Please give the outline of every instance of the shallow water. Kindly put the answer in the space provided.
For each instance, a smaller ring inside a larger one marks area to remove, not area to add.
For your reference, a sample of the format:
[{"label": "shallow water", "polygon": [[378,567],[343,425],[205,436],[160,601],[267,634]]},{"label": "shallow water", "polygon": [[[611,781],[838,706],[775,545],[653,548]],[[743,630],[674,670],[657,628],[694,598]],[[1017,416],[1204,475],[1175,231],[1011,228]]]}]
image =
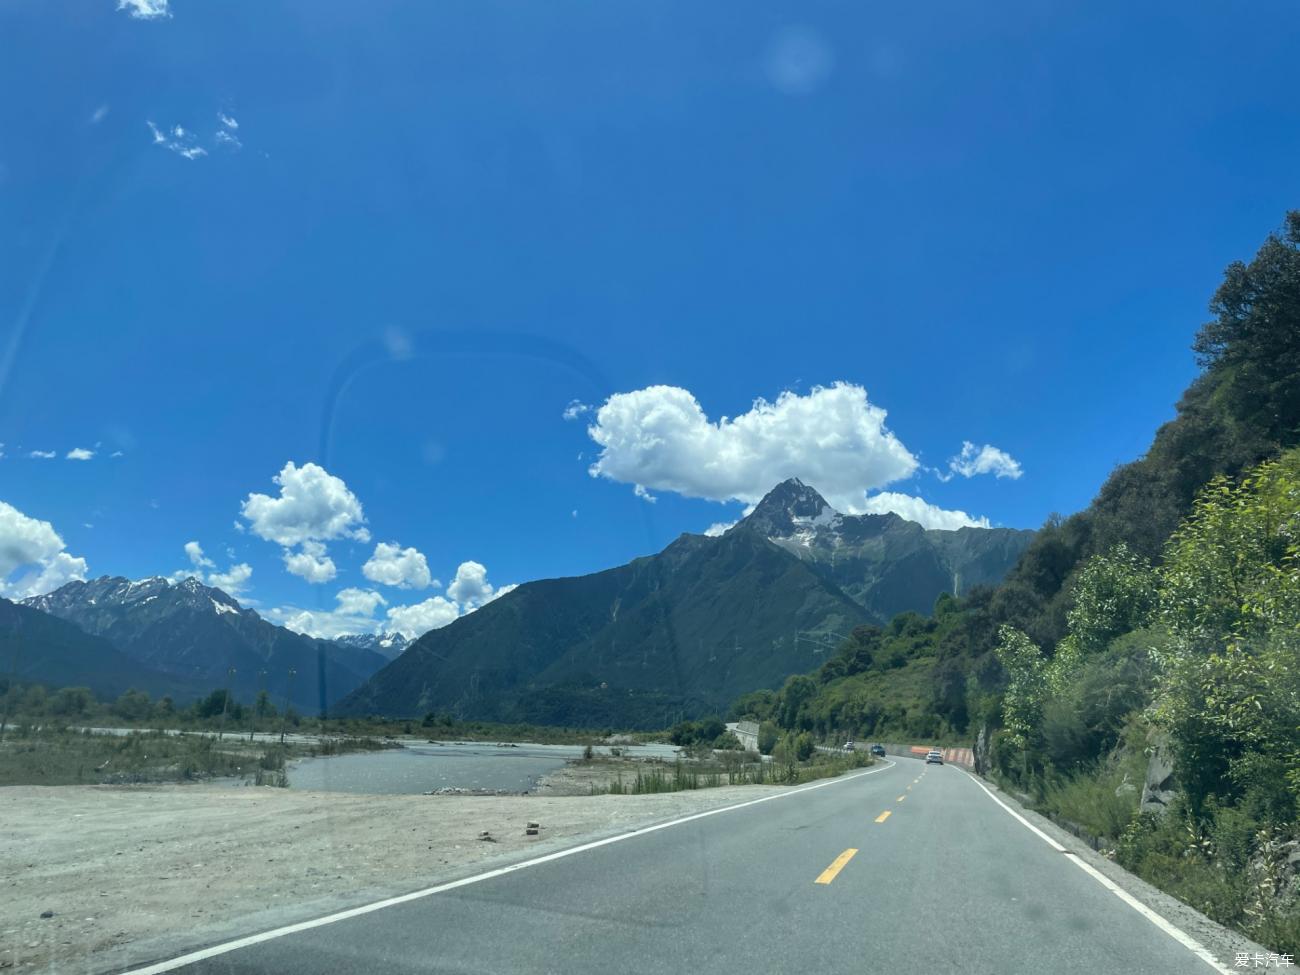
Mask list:
[{"label": "shallow water", "polygon": [[[373,794],[419,794],[445,788],[481,789],[520,792],[530,791],[541,777],[560,768],[569,760],[582,756],[583,746],[528,744],[506,747],[491,743],[408,744],[399,749],[308,759],[293,763],[288,770],[289,786],[294,789]],[[627,747],[623,752],[641,757],[673,758],[677,750],[668,744]]]}]

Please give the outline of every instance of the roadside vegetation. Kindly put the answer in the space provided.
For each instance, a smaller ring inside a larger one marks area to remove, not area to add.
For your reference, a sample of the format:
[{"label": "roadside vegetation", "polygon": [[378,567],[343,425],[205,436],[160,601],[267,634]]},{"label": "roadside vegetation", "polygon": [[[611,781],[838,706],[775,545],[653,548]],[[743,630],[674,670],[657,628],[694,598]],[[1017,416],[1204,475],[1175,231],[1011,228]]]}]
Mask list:
[{"label": "roadside vegetation", "polygon": [[1002,585],[938,598],[931,619],[904,613],[882,627],[859,627],[820,669],[735,701],[732,718],[760,720],[765,739],[795,734],[974,745],[978,769],[1090,839],[1134,873],[1278,952],[1300,953],[1300,449],[1300,211],[1294,211],[1248,263],[1232,263],[1210,305],[1213,318],[1198,331],[1192,346],[1203,368],[1141,459],[1116,468],[1088,508],[1068,518],[1050,517]]},{"label": "roadside vegetation", "polygon": [[[712,788],[731,785],[792,785],[840,775],[851,770],[870,766],[874,761],[869,754],[860,752],[830,753],[816,751],[801,761],[792,748],[781,747],[772,760],[764,760],[758,753],[727,750],[707,757],[681,758],[671,763],[663,761],[639,761],[622,765],[612,779],[591,786],[591,795],[606,794],[635,795]],[[593,758],[584,761],[598,763],[609,759]]]}]

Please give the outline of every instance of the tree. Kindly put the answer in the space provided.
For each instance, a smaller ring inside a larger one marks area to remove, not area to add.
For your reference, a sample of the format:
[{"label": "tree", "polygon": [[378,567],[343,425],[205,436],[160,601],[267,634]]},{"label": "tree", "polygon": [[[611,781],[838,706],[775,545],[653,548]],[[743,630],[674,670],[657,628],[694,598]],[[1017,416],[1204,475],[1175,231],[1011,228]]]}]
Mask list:
[{"label": "tree", "polygon": [[1059,690],[1077,670],[1083,660],[1101,653],[1119,636],[1144,627],[1149,623],[1156,608],[1158,579],[1146,559],[1130,551],[1127,545],[1121,542],[1105,554],[1095,556],[1084,564],[1071,589],[1075,604],[1067,613],[1069,633],[1058,645],[1048,677],[1053,688]]},{"label": "tree", "polygon": [[66,687],[58,690],[50,701],[50,710],[52,714],[68,717],[78,717],[87,713],[95,704],[94,696],[90,689],[85,687]]},{"label": "tree", "polygon": [[1203,365],[1224,378],[1224,391],[1244,425],[1254,428],[1276,443],[1295,443],[1300,430],[1300,343],[1296,340],[1300,332],[1300,211],[1290,211],[1281,230],[1270,235],[1249,265],[1235,261],[1225,272],[1224,280],[1209,307],[1216,318],[1201,328],[1192,347]]},{"label": "tree", "polygon": [[1021,631],[1005,624],[999,631],[1000,640],[995,652],[1007,674],[1008,682],[1002,705],[1003,719],[1012,741],[1018,747],[1025,751],[1037,740],[1048,690],[1046,661],[1040,649]]},{"label": "tree", "polygon": [[1293,799],[1300,799],[1300,589],[1300,451],[1291,451],[1278,461],[1258,465],[1237,486],[1223,477],[1212,481],[1197,500],[1192,515],[1169,541],[1162,576],[1159,618],[1173,636],[1169,646],[1158,652],[1154,716],[1169,732],[1179,776],[1197,812],[1211,795],[1240,792],[1264,762],[1285,775]]},{"label": "tree", "polygon": [[113,707],[114,712],[123,719],[129,722],[135,722],[144,721],[148,719],[152,710],[152,704],[148,693],[132,688],[118,697]]},{"label": "tree", "polygon": [[779,737],[779,729],[772,721],[764,721],[760,723],[758,734],[758,747],[761,754],[771,755]]}]

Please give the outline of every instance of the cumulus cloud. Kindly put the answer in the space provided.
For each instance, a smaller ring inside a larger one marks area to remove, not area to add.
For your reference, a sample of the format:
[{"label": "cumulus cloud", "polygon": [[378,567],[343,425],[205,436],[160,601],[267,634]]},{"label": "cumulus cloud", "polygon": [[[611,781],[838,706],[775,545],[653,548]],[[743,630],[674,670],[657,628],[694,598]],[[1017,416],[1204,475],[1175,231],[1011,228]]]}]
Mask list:
[{"label": "cumulus cloud", "polygon": [[336,565],[326,553],[326,548],[323,543],[311,541],[303,541],[298,552],[287,549],[283,550],[282,556],[287,571],[302,578],[311,583],[323,583],[332,580],[337,574]]},{"label": "cumulus cloud", "polygon": [[575,420],[592,409],[590,405],[583,403],[576,399],[572,399],[564,410],[562,414],[563,419],[567,421]]},{"label": "cumulus cloud", "polygon": [[171,17],[169,6],[169,0],[117,0],[116,10],[121,11],[126,11],[132,18],[149,20],[154,19],[162,19]]},{"label": "cumulus cloud", "polygon": [[908,520],[916,522],[927,528],[952,530],[964,527],[991,527],[989,520],[983,517],[975,518],[964,511],[943,509],[914,496],[893,492],[881,492],[865,499],[858,513],[882,514],[892,512]]},{"label": "cumulus cloud", "polygon": [[370,537],[361,503],[342,480],[312,462],[299,467],[290,460],[272,480],[281,488],[277,497],[252,492],[241,506],[241,514],[253,534],[284,547],[283,558],[288,571],[312,582],[325,582],[335,577],[337,571],[333,562],[326,554],[325,541],[344,537],[365,543]]},{"label": "cumulus cloud", "polygon": [[215,568],[215,563],[204,555],[203,549],[198,541],[190,541],[184,544],[184,550],[191,563],[196,569],[209,568]]},{"label": "cumulus cloud", "polygon": [[248,586],[253,570],[247,563],[231,564],[225,572],[218,572],[213,560],[208,557],[197,540],[191,540],[183,548],[191,567],[178,570],[166,577],[173,584],[181,582],[188,578],[194,578],[206,585],[220,589],[233,597],[241,597]]},{"label": "cumulus cloud", "polygon": [[729,523],[713,523],[704,531],[704,535],[711,537],[719,537],[735,525],[737,522]]},{"label": "cumulus cloud", "polygon": [[774,485],[794,475],[815,486],[838,510],[849,511],[861,506],[864,492],[910,476],[918,466],[917,460],[885,425],[886,411],[870,403],[863,387],[843,382],[813,389],[805,396],[786,390],[773,403],[760,398],[741,416],[710,421],[691,392],[677,387],[657,386],[611,396],[599,409],[588,433],[602,449],[589,474],[637,486],[719,501],[757,502]]},{"label": "cumulus cloud", "polygon": [[387,604],[383,596],[372,590],[366,590],[354,587],[349,587],[338,592],[336,596],[339,611],[346,614],[364,616],[372,616],[379,606]]},{"label": "cumulus cloud", "polygon": [[485,566],[475,561],[467,561],[460,564],[453,581],[447,588],[448,596],[469,609],[483,605],[493,597],[493,588],[487,579],[487,570]]},{"label": "cumulus cloud", "polygon": [[345,537],[364,542],[369,540],[369,532],[364,526],[366,521],[361,503],[341,479],[310,462],[298,467],[290,460],[272,480],[280,489],[277,497],[251,492],[241,507],[241,514],[255,535],[288,548],[307,541],[324,541]]},{"label": "cumulus cloud", "polygon": [[7,503],[0,501],[0,593],[11,598],[20,598],[47,593],[70,581],[84,579],[88,568],[85,558],[71,556],[65,550],[65,543],[49,522],[29,517]]},{"label": "cumulus cloud", "polygon": [[945,480],[956,474],[969,478],[984,474],[993,474],[998,478],[1018,479],[1023,473],[1021,466],[1011,455],[992,445],[986,444],[978,448],[971,441],[964,441],[962,449],[959,455],[950,459],[949,466],[950,473]]},{"label": "cumulus cloud", "polygon": [[333,639],[346,635],[378,632],[380,624],[373,616],[379,606],[385,605],[385,600],[376,592],[354,588],[346,588],[336,594],[337,607],[333,610],[308,610],[295,607],[281,607],[269,610],[265,614],[268,618],[292,630],[320,639]]},{"label": "cumulus cloud", "polygon": [[247,586],[253,570],[247,563],[240,563],[229,567],[226,572],[213,572],[208,574],[207,581],[208,585],[222,590],[233,597],[238,597],[242,595]]},{"label": "cumulus cloud", "polygon": [[33,459],[53,459],[56,455],[55,451],[32,450],[28,456]]},{"label": "cumulus cloud", "polygon": [[95,455],[95,451],[79,447],[71,450],[64,457],[69,460],[86,461],[93,459]]},{"label": "cumulus cloud", "polygon": [[417,604],[390,608],[387,612],[387,628],[392,631],[399,632],[410,639],[416,639],[428,632],[453,622],[461,615],[460,608],[456,603],[441,596],[434,596]]},{"label": "cumulus cloud", "polygon": [[363,575],[369,580],[392,587],[411,589],[420,589],[441,584],[432,578],[425,556],[413,547],[403,548],[396,542],[388,543],[381,542],[376,545],[373,555],[362,567]]}]

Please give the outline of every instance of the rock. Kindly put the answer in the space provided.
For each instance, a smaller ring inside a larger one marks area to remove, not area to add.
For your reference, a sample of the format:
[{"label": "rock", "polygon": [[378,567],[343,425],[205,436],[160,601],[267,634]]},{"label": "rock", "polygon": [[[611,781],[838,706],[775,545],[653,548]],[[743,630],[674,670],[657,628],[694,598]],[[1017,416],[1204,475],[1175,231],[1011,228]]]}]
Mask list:
[{"label": "rock", "polygon": [[1177,795],[1177,786],[1174,776],[1173,760],[1167,738],[1162,735],[1152,735],[1147,772],[1142,792],[1140,806],[1142,812],[1164,813]]},{"label": "rock", "polygon": [[495,838],[491,836],[490,832],[485,830],[479,833],[478,837],[479,841],[496,842]]},{"label": "rock", "polygon": [[46,910],[40,913],[40,917],[43,919],[47,919],[55,917],[55,912],[51,910]]}]

